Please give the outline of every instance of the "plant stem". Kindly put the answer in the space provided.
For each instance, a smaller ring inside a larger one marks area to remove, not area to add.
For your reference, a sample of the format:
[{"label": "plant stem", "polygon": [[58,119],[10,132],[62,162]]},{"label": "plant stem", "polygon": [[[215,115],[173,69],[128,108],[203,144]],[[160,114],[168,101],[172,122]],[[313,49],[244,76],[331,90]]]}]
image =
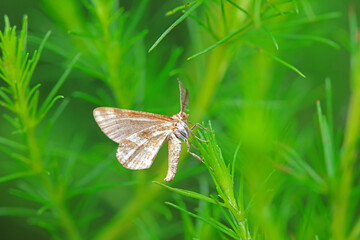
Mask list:
[{"label": "plant stem", "polygon": [[355,167],[356,157],[358,149],[357,150],[360,128],[360,49],[358,39],[357,42],[357,52],[353,52],[351,58],[351,85],[352,92],[351,94],[347,119],[346,127],[342,149],[342,153],[340,165],[340,177],[339,184],[333,193],[333,209],[331,229],[332,233],[332,239],[337,240],[346,239],[348,224],[347,219],[349,219],[349,203],[352,187],[354,183],[353,171]]},{"label": "plant stem", "polygon": [[[62,191],[58,191],[58,190],[51,181],[46,173],[43,165],[42,158],[41,149],[35,135],[35,127],[32,123],[31,117],[27,115],[28,111],[26,111],[27,107],[25,102],[19,102],[19,104],[24,106],[24,114],[22,116],[23,125],[27,128],[26,132],[27,138],[27,143],[29,150],[29,158],[31,163],[31,167],[34,172],[37,173],[43,184],[50,196],[60,219],[60,221],[65,230],[68,239],[77,240],[82,238],[76,228],[73,220],[65,206],[64,201],[64,197]],[[19,96],[19,99],[26,99],[23,97]]]},{"label": "plant stem", "polygon": [[198,97],[197,96],[197,101],[193,109],[191,118],[196,122],[200,121],[203,117],[207,110],[207,109],[211,102],[213,96],[217,87],[222,80],[230,62],[231,56],[225,44],[219,46],[209,53],[211,54],[207,65],[206,74],[201,86]]},{"label": "plant stem", "polygon": [[120,59],[122,59],[120,46],[118,42],[113,40],[113,36],[111,34],[111,18],[113,9],[114,7],[112,1],[94,1],[97,16],[103,33],[102,46],[100,49],[105,52],[105,59],[107,67],[107,82],[111,88],[117,104],[117,106],[124,108],[129,108],[131,100],[127,96],[123,89],[122,82],[120,78],[119,69],[121,63]]},{"label": "plant stem", "polygon": [[[36,124],[37,121],[34,116],[31,116],[29,106],[27,100],[27,94],[26,90],[27,86],[21,85],[18,80],[22,78],[15,73],[22,71],[14,67],[8,74],[9,83],[14,95],[14,108],[16,113],[20,118],[25,130],[26,139],[29,151],[30,166],[33,172],[37,174],[48,192],[51,198],[55,208],[59,216],[61,223],[65,230],[68,239],[76,240],[81,239],[79,232],[78,232],[72,219],[64,204],[64,197],[56,188],[46,173],[43,165],[41,148],[35,134]],[[16,59],[8,59],[4,64],[11,66],[17,66],[14,64],[10,64],[16,61]]]},{"label": "plant stem", "polygon": [[35,128],[29,128],[26,133],[27,135],[27,142],[28,144],[32,170],[37,173],[42,182],[44,186],[48,192],[51,198],[61,223],[65,230],[68,239],[76,240],[81,239],[81,237],[78,231],[75,226],[75,224],[73,220],[65,206],[63,193],[57,189],[51,181],[48,175],[43,171],[45,170],[42,161],[41,152],[40,147],[37,140],[35,136]]},{"label": "plant stem", "polygon": [[129,230],[129,228],[133,225],[136,218],[146,205],[152,202],[152,200],[156,199],[161,192],[162,188],[155,184],[152,184],[148,186],[143,185],[139,187],[136,194],[132,200],[124,209],[124,210],[116,214],[115,216],[106,226],[94,239],[97,240],[110,240],[117,239],[124,233]]}]

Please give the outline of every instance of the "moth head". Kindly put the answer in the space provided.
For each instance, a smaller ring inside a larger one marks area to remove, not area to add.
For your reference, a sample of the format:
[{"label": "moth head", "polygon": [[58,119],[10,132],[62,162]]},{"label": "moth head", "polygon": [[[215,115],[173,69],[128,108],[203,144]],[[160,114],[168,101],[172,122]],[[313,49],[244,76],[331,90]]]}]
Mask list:
[{"label": "moth head", "polygon": [[180,121],[176,123],[176,129],[175,127],[174,132],[177,137],[178,138],[184,141],[186,141],[186,140],[189,136],[189,129],[187,125],[184,121]]},{"label": "moth head", "polygon": [[184,121],[188,119],[187,118],[189,117],[189,115],[182,111],[179,113],[179,115],[180,119]]}]

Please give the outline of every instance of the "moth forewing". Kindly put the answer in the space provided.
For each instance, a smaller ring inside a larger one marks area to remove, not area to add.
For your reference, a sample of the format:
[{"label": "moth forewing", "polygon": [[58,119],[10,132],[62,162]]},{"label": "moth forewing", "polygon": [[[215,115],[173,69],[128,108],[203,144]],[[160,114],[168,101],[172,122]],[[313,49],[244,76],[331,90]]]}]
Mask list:
[{"label": "moth forewing", "polygon": [[96,121],[99,126],[104,133],[112,140],[119,143],[125,138],[145,129],[147,129],[159,124],[168,124],[174,120],[171,117],[150,113],[145,112],[128,110],[109,107],[101,107],[94,109],[93,114]]}]

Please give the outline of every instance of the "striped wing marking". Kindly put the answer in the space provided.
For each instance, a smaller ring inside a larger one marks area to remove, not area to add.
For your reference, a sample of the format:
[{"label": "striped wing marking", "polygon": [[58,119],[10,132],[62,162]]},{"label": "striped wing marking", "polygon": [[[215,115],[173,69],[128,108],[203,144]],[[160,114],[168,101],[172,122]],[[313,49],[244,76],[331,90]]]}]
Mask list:
[{"label": "striped wing marking", "polygon": [[172,131],[172,126],[167,123],[162,123],[138,132],[122,140],[119,144],[116,155],[119,161],[125,168],[132,169],[144,169],[149,168],[152,164],[157,154],[163,143],[167,137]]}]

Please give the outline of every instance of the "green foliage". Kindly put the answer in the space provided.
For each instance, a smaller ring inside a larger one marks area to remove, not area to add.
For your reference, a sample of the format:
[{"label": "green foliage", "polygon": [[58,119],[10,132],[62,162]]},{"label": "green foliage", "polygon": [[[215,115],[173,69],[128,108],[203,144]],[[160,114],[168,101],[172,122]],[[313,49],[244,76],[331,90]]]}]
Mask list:
[{"label": "green foliage", "polygon": [[[4,147],[12,148],[11,152],[6,148],[2,148],[3,152],[8,155],[19,165],[17,172],[1,177],[1,182],[22,178],[26,179],[30,176],[36,177],[30,180],[32,184],[21,187],[17,190],[12,191],[14,195],[40,204],[41,208],[37,211],[32,209],[13,207],[5,207],[1,208],[1,215],[10,216],[21,216],[33,219],[36,225],[42,226],[50,231],[56,231],[52,222],[59,222],[69,239],[80,239],[80,235],[74,227],[74,221],[65,206],[66,196],[61,195],[62,182],[58,181],[53,181],[51,176],[53,169],[44,161],[43,157],[45,153],[40,141],[36,137],[36,130],[41,121],[59,98],[63,98],[63,96],[55,96],[58,90],[64,82],[77,58],[69,65],[65,73],[55,85],[41,104],[39,102],[39,91],[40,83],[31,88],[30,83],[36,66],[38,62],[46,41],[50,34],[46,34],[38,49],[34,51],[32,59],[27,52],[27,17],[24,17],[22,29],[18,38],[15,27],[11,27],[8,17],[5,15],[5,26],[4,31],[0,33],[0,48],[2,53],[2,57],[0,63],[0,72],[2,80],[8,85],[1,88],[2,92],[2,105],[8,109],[13,113],[13,117],[6,118],[15,128],[15,132],[24,139],[24,145],[16,143],[9,139],[2,138],[2,143]],[[41,197],[35,193],[40,189],[45,195]],[[50,206],[55,212],[49,211]],[[33,184],[40,184],[40,187]]]},{"label": "green foliage", "polygon": [[[160,4],[148,0],[122,1],[109,0],[19,1],[19,7],[27,3],[30,18],[24,17],[20,29],[10,24],[19,21],[24,13],[11,13],[12,1],[7,0],[0,12],[4,16],[3,29],[0,33],[0,132],[0,190],[2,194],[0,209],[4,239],[250,239],[311,239],[354,240],[360,238],[359,204],[360,200],[359,169],[358,165],[360,121],[360,51],[358,19],[359,5],[336,1],[318,2],[304,1],[217,0],[165,1]],[[151,169],[142,171],[133,171],[123,168],[115,158],[116,145],[105,137],[94,122],[92,111],[96,106],[109,106],[151,112],[170,116],[180,110],[176,77],[180,78],[190,94],[189,121],[207,123],[208,129],[198,129],[196,135],[205,141],[189,138],[196,147],[189,149],[203,158],[205,165],[195,159],[183,149],[177,175],[172,183],[163,182],[167,167],[167,150],[161,149]]]},{"label": "green foliage", "polygon": [[[207,142],[198,145],[200,153],[203,157],[216,188],[217,196],[221,199],[216,199],[214,196],[208,197],[198,193],[181,189],[173,188],[157,182],[156,183],[177,193],[214,204],[221,209],[221,212],[227,221],[227,225],[224,225],[215,218],[210,216],[200,216],[190,212],[183,208],[172,203],[166,203],[171,206],[172,206],[189,215],[205,222],[212,226],[219,231],[235,239],[251,239],[250,233],[246,222],[244,206],[242,196],[237,193],[238,199],[235,198],[234,187],[234,177],[235,172],[229,170],[231,169],[227,167],[215,138],[211,124],[209,130],[203,132],[201,135]],[[234,162],[232,167],[236,166]],[[228,224],[231,228],[227,227]]]}]

